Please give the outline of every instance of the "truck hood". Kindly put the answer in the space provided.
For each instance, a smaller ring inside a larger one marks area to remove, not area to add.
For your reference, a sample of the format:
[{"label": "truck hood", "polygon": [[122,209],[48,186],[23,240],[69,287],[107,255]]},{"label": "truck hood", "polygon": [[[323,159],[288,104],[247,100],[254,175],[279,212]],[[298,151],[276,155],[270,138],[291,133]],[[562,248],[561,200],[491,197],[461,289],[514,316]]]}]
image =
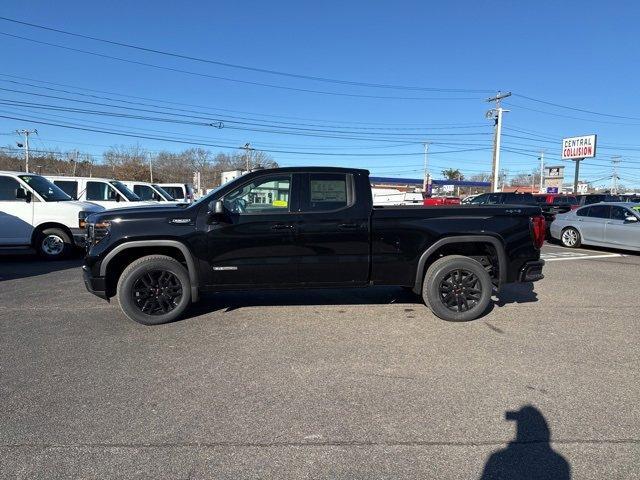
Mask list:
[{"label": "truck hood", "polygon": [[159,203],[152,203],[154,204],[141,206],[132,206],[105,210],[98,215],[100,219],[114,219],[119,218],[123,220],[135,219],[154,218],[187,217],[193,216],[193,212],[187,212],[186,208],[175,204]]},{"label": "truck hood", "polygon": [[111,208],[106,208],[106,210],[111,211],[131,210],[141,208],[153,208],[162,207],[164,202],[148,201],[133,201],[131,202],[116,202],[115,206]]}]

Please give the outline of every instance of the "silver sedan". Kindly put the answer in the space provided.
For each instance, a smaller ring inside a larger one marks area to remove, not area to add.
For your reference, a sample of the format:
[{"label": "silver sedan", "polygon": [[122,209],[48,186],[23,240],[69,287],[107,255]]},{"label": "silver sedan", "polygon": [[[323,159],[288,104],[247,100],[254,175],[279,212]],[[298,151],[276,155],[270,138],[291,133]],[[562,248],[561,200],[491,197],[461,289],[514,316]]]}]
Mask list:
[{"label": "silver sedan", "polygon": [[572,248],[578,247],[582,244],[640,251],[640,203],[608,202],[604,202],[585,206],[563,214],[558,214],[550,225],[550,233],[553,238],[559,240],[564,246]]}]

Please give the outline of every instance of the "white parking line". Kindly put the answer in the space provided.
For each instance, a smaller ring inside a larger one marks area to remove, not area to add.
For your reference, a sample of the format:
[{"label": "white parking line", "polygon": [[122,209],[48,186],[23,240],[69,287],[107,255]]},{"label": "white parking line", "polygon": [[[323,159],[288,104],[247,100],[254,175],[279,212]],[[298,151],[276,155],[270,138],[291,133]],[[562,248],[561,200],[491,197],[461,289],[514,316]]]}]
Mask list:
[{"label": "white parking line", "polygon": [[623,254],[613,253],[596,255],[580,254],[575,253],[570,256],[567,254],[542,254],[541,258],[548,262],[555,261],[572,260],[576,260],[595,259],[602,258],[623,257]]}]

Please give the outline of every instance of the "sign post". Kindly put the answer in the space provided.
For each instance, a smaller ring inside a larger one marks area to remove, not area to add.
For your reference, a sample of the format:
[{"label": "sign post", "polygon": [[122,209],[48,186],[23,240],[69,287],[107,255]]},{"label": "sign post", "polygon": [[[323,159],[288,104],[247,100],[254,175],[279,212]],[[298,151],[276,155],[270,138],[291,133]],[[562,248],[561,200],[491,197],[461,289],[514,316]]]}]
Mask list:
[{"label": "sign post", "polygon": [[561,158],[564,160],[571,160],[575,161],[575,173],[573,189],[574,194],[577,192],[578,188],[580,161],[586,158],[592,158],[596,156],[596,145],[597,135],[593,134],[584,136],[564,138],[562,144],[562,154]]},{"label": "sign post", "polygon": [[544,192],[549,193],[562,193],[562,188],[564,176],[564,166],[547,166],[544,181]]}]

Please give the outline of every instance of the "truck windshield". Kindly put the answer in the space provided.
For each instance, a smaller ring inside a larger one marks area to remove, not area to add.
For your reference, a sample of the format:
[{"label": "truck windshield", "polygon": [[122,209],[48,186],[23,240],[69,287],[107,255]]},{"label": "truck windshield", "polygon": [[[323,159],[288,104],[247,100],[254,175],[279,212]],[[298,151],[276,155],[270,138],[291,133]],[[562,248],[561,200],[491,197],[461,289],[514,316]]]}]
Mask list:
[{"label": "truck windshield", "polygon": [[54,184],[45,178],[37,175],[20,175],[19,178],[32,188],[36,192],[47,202],[64,201],[72,200],[72,198]]},{"label": "truck windshield", "polygon": [[175,201],[175,199],[164,189],[160,186],[156,184],[152,184],[152,187],[166,199],[164,200],[171,201]]},{"label": "truck windshield", "polygon": [[130,190],[122,183],[118,181],[110,181],[109,183],[121,193],[127,200],[132,201],[141,201],[141,199],[134,193]]}]

